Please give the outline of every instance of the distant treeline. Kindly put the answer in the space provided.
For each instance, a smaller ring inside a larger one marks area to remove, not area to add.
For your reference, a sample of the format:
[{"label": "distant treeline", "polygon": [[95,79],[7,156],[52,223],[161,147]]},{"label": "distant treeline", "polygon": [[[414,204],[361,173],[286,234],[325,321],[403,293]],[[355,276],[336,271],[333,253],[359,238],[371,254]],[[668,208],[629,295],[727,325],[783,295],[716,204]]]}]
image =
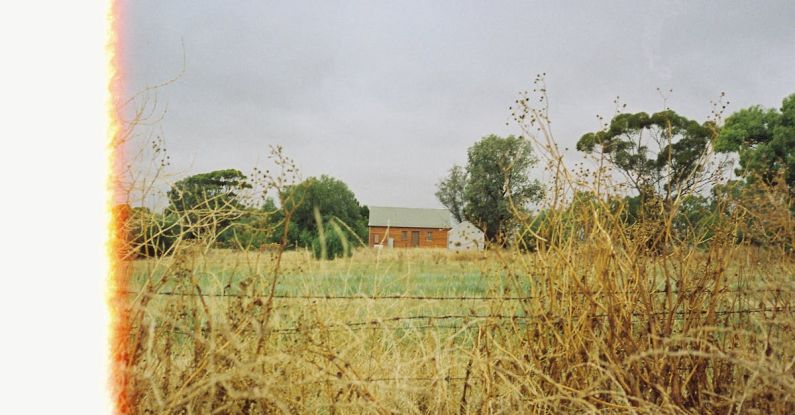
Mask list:
[{"label": "distant treeline", "polygon": [[[500,245],[517,244],[531,250],[577,234],[562,230],[580,208],[583,214],[591,214],[600,210],[616,216],[633,236],[643,238],[652,251],[660,251],[674,239],[698,244],[711,238],[727,217],[734,216],[736,240],[760,244],[779,242],[791,247],[791,241],[776,235],[793,234],[780,231],[792,226],[793,198],[795,194],[795,98],[794,94],[784,99],[780,110],[755,106],[737,111],[718,126],[724,106],[720,103],[714,114],[716,119],[700,123],[686,118],[669,109],[651,115],[644,112],[618,114],[599,131],[584,134],[575,147],[596,162],[595,171],[579,166],[560,167],[563,158],[556,151],[546,167],[557,182],[542,184],[529,179],[530,169],[539,162],[527,138],[487,136],[468,149],[467,166],[453,166],[438,184],[437,198],[460,220],[469,220],[484,230],[489,241]],[[538,113],[532,113],[526,99],[517,100],[513,115],[520,125],[539,126]],[[713,156],[720,153],[733,154],[739,161],[738,180],[724,180],[725,166]],[[616,192],[612,177],[620,177],[627,191]],[[575,190],[573,195],[560,191],[564,187]],[[561,180],[591,184],[561,184]],[[772,212],[788,212],[784,217]],[[561,171],[572,172],[571,178]]]},{"label": "distant treeline", "polygon": [[[279,196],[286,206],[278,206],[272,197],[267,197],[259,203],[252,202],[252,198],[242,195],[253,186],[246,176],[237,170],[229,169],[194,175],[175,183],[168,193],[169,205],[161,212],[155,212],[143,207],[116,206],[117,229],[122,230],[128,243],[124,251],[129,258],[154,257],[170,254],[177,239],[196,240],[215,247],[254,250],[266,249],[284,243],[286,248],[312,248],[319,256],[323,250],[331,257],[351,253],[351,248],[367,237],[368,208],[360,204],[346,184],[329,176],[313,177],[294,185],[286,186]],[[324,240],[319,242],[318,224],[323,226]],[[282,235],[287,224],[287,235]],[[285,211],[291,213],[286,219]]]},{"label": "distant treeline", "polygon": [[[436,195],[458,221],[469,220],[484,231],[491,244],[512,245],[531,250],[566,242],[583,232],[570,226],[587,226],[588,221],[573,217],[606,211],[624,224],[630,237],[643,239],[651,252],[660,252],[673,240],[696,244],[708,241],[721,226],[732,226],[735,240],[757,244],[782,244],[791,250],[795,187],[795,93],[784,99],[780,109],[765,109],[759,106],[742,109],[726,118],[722,126],[714,121],[699,123],[668,110],[649,115],[643,112],[616,115],[602,130],[582,135],[576,149],[598,160],[597,170],[582,173],[597,181],[607,168],[623,177],[629,188],[627,194],[603,194],[596,189],[578,191],[564,203],[539,204],[545,198],[558,198],[556,185],[530,180],[530,170],[539,163],[530,141],[525,137],[487,135],[468,149],[466,166],[453,166],[439,183]],[[325,175],[278,188],[278,203],[271,197],[255,202],[250,194],[255,182],[237,170],[229,169],[194,175],[174,183],[168,194],[168,206],[161,212],[122,204],[115,208],[116,225],[127,242],[121,253],[132,258],[170,255],[177,240],[200,240],[207,246],[253,250],[272,248],[311,248],[317,257],[349,256],[352,248],[367,239],[368,208],[360,204],[345,182]],[[723,180],[721,166],[712,165],[711,153],[734,153],[740,164],[735,171],[740,180]]]}]

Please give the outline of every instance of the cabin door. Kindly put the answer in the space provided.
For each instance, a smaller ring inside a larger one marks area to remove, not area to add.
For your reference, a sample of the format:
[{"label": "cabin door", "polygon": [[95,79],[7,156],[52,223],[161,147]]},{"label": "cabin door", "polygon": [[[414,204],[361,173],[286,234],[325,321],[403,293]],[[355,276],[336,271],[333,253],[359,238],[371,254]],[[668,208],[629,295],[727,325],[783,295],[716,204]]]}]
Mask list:
[{"label": "cabin door", "polygon": [[419,246],[419,242],[420,232],[418,231],[412,231],[412,247],[417,247]]}]

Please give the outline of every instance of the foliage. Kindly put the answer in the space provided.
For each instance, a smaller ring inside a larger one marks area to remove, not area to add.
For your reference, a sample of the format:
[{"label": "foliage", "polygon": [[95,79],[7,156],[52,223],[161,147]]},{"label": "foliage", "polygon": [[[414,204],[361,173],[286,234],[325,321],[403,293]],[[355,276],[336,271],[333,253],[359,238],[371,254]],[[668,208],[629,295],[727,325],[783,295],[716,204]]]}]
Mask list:
[{"label": "foliage", "polygon": [[709,184],[713,178],[707,171],[707,156],[711,149],[711,142],[716,130],[714,122],[697,123],[670,110],[666,110],[649,115],[645,112],[620,114],[614,117],[606,130],[588,133],[582,136],[577,144],[577,149],[589,154],[597,153],[621,172],[638,193],[627,199],[627,221],[637,224],[631,230],[635,237],[643,238],[648,249],[659,252],[668,241],[665,239],[676,235],[666,228],[672,224],[665,219],[673,219],[677,208],[676,203],[680,203],[699,189],[701,185]]},{"label": "foliage", "polygon": [[367,220],[369,216],[369,211],[366,206],[360,205],[354,194],[343,181],[323,175],[319,178],[311,177],[296,185],[288,187],[285,191],[292,194],[292,199],[300,202],[288,202],[286,207],[296,209],[292,216],[289,236],[291,245],[309,247],[318,233],[317,224],[314,214],[315,207],[319,211],[323,223],[329,222],[333,218],[352,228],[357,236],[362,239],[367,239]]},{"label": "foliage", "polygon": [[716,150],[720,152],[738,152],[740,165],[736,172],[737,174],[747,177],[750,182],[758,178],[769,185],[774,185],[782,174],[791,192],[795,192],[795,93],[784,99],[780,111],[754,106],[739,110],[727,118],[716,142]]},{"label": "foliage", "polygon": [[239,218],[243,207],[240,198],[240,192],[251,187],[246,178],[240,171],[233,169],[226,169],[191,176],[177,182],[172,187],[168,193],[169,205],[168,210],[179,217],[181,226],[189,232],[185,233],[187,238],[196,238],[206,235],[217,236],[218,232],[222,231],[230,225],[232,221]]},{"label": "foliage", "polygon": [[519,225],[521,231],[517,233],[518,240],[514,241],[513,245],[523,250],[535,251],[539,249],[548,249],[552,247],[559,247],[576,242],[582,242],[583,235],[590,231],[587,220],[583,220],[583,215],[587,216],[595,213],[601,215],[618,215],[622,205],[613,200],[608,203],[599,203],[595,194],[589,191],[576,191],[570,203],[558,209],[546,208],[533,215],[526,215]]},{"label": "foliage", "polygon": [[538,181],[529,179],[529,171],[537,162],[530,142],[520,137],[510,136],[504,138],[494,135],[488,135],[468,149],[468,163],[466,168],[468,179],[464,192],[464,216],[483,230],[489,241],[503,239],[512,231],[517,213],[525,213],[529,208],[530,203],[540,200],[542,189]]},{"label": "foliage", "polygon": [[238,193],[242,189],[252,188],[244,176],[238,169],[227,169],[193,175],[175,183],[167,194],[171,208],[178,212],[184,212],[199,209],[205,209],[214,210],[241,206]]},{"label": "foliage", "polygon": [[220,246],[232,248],[239,248],[253,250],[259,249],[266,245],[275,244],[279,242],[280,235],[278,231],[279,226],[283,217],[282,213],[276,206],[272,198],[267,198],[264,203],[260,208],[246,208],[242,210],[240,217],[231,223],[229,227],[224,230],[219,234],[217,239]]},{"label": "foliage", "polygon": [[126,240],[124,251],[126,256],[130,258],[147,258],[164,256],[172,253],[175,243],[181,235],[178,216],[171,213],[155,213],[144,207],[131,208],[127,205],[121,205],[127,208],[122,208],[126,213],[123,222],[118,222],[123,228],[123,233]]},{"label": "foliage", "polygon": [[437,191],[435,194],[437,198],[452,214],[458,222],[464,222],[465,189],[468,179],[467,174],[464,168],[458,165],[454,165],[449,171],[447,176],[437,183]]},{"label": "foliage", "polygon": [[758,246],[783,248],[787,252],[792,252],[795,233],[795,215],[793,211],[795,204],[795,197],[784,180],[777,180],[775,185],[769,185],[760,180],[751,182],[736,180],[713,188],[713,197],[720,206],[720,213],[717,217],[723,222],[733,217],[735,231],[736,243],[746,243]]},{"label": "foliage", "polygon": [[686,242],[693,243],[701,245],[706,240],[714,236],[720,212],[713,199],[702,195],[695,194],[693,195],[688,195],[681,199],[681,203],[672,219],[671,230],[672,234],[681,241]]},{"label": "foliage", "polygon": [[714,124],[710,122],[700,124],[677,114],[673,111],[667,110],[650,115],[644,112],[632,114],[619,114],[612,119],[608,129],[603,131],[587,133],[581,137],[577,144],[577,150],[589,153],[598,152],[625,175],[640,195],[645,198],[657,196],[667,202],[683,194],[693,191],[699,182],[705,167],[703,157],[707,153],[714,130]]},{"label": "foliage", "polygon": [[352,256],[352,236],[349,231],[345,230],[333,219],[324,224],[324,232],[314,237],[311,243],[312,252],[315,259],[323,259],[332,260],[337,258],[348,257]]}]

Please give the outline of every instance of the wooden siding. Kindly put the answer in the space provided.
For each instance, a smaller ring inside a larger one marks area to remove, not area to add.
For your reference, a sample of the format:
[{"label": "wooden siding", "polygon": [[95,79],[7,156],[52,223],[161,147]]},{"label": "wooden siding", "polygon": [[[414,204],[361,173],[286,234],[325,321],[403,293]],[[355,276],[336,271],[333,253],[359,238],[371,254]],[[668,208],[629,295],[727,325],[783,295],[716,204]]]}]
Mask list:
[{"label": "wooden siding", "polygon": [[[371,248],[377,243],[383,240],[383,245],[388,247],[388,238],[394,238],[393,248],[405,248],[412,247],[412,232],[419,232],[419,248],[447,248],[448,233],[449,229],[425,228],[394,227],[390,227],[388,236],[385,238],[387,231],[387,227],[369,226],[368,244]],[[429,231],[431,234],[431,240],[426,239]],[[405,240],[403,237],[405,231]]]}]

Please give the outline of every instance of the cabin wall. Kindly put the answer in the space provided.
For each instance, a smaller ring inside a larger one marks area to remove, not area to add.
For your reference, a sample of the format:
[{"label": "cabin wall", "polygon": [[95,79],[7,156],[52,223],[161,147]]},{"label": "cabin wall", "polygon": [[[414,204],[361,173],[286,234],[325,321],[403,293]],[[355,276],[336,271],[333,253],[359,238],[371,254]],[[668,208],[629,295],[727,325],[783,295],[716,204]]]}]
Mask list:
[{"label": "cabin wall", "polygon": [[[398,248],[405,248],[412,247],[412,232],[419,232],[419,248],[447,248],[447,241],[449,229],[426,228],[404,227],[392,227],[388,228],[388,236],[386,227],[369,226],[368,244],[371,248],[377,243],[383,240],[383,245],[388,246],[387,239],[384,238],[386,234],[388,239],[390,237],[394,239],[393,247]],[[428,240],[428,233],[431,232],[431,240]]]}]

